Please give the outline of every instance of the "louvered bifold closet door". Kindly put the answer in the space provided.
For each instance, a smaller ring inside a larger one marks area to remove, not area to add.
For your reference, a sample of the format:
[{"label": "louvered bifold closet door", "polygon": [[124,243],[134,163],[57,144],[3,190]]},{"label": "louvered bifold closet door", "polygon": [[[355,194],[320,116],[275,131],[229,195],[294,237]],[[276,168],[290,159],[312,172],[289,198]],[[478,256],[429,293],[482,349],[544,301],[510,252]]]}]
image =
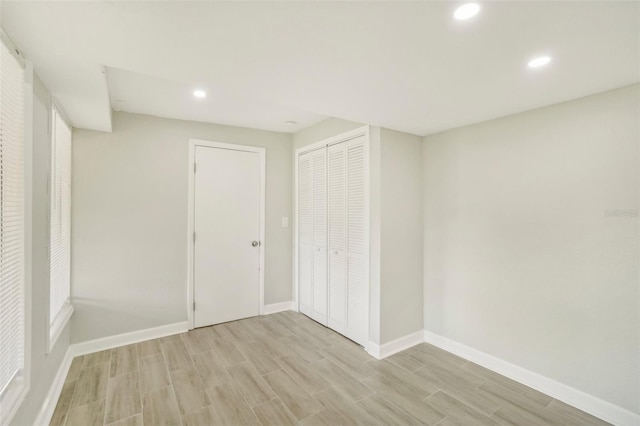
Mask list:
[{"label": "louvered bifold closet door", "polygon": [[298,161],[298,216],[299,248],[298,252],[299,258],[299,309],[303,313],[311,317],[313,309],[313,197],[312,174],[312,153],[307,153],[299,156]]},{"label": "louvered bifold closet door", "polygon": [[368,339],[368,305],[369,301],[368,280],[368,260],[366,192],[366,155],[365,136],[346,142],[346,199],[347,247],[346,306],[347,326],[345,335],[356,342],[365,345]]},{"label": "louvered bifold closet door", "polygon": [[347,144],[341,143],[328,147],[328,238],[328,264],[329,268],[328,279],[328,326],[336,331],[345,334],[347,326],[347,296],[346,279],[347,263],[346,240],[346,150]]},{"label": "louvered bifold closet door", "polygon": [[321,149],[312,152],[313,219],[313,311],[311,317],[315,320],[323,324],[327,325],[327,179],[327,153],[326,149]]}]

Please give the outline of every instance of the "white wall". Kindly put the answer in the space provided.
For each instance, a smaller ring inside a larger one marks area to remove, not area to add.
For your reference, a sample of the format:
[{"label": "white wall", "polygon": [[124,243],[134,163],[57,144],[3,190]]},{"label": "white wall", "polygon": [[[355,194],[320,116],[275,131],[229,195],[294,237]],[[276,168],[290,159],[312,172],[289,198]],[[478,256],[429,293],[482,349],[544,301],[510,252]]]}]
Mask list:
[{"label": "white wall", "polygon": [[167,119],[127,113],[114,113],[114,132],[108,133],[80,130],[74,130],[72,216],[73,235],[72,242],[72,294],[76,310],[72,323],[72,340],[77,342],[186,320],[187,266],[187,208],[188,138],[265,147],[267,163],[265,269],[265,304],[291,300],[291,228],[281,228],[281,216],[292,216],[291,184],[292,166],[291,136],[286,134],[226,126]]},{"label": "white wall", "polygon": [[[637,85],[426,137],[423,144],[424,196],[425,328],[640,414],[639,223],[638,219],[639,189],[640,91]],[[625,217],[609,217],[607,210],[630,209]]]},{"label": "white wall", "polygon": [[381,162],[381,180],[380,221],[381,225],[380,282],[380,342],[383,344],[421,330],[423,326],[423,276],[422,193],[422,137],[382,128],[380,132],[381,142],[380,158]]},{"label": "white wall", "polygon": [[49,235],[49,210],[48,177],[50,166],[50,152],[51,140],[49,124],[51,113],[51,107],[48,90],[36,75],[34,77],[33,92],[33,160],[32,227],[32,304],[31,327],[31,383],[29,392],[12,422],[13,425],[29,425],[33,423],[41,407],[69,345],[69,325],[64,329],[57,341],[50,354],[46,353],[47,314],[49,299],[49,259],[48,255]]}]

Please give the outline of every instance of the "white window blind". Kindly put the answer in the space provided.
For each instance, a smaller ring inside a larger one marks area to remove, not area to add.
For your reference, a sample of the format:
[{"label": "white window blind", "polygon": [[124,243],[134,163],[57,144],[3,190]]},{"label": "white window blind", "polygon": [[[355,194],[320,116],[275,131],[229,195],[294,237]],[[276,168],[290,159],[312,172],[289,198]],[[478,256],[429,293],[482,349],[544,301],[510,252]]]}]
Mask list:
[{"label": "white window blind", "polygon": [[24,389],[25,305],[25,273],[24,222],[24,153],[25,75],[23,67],[12,55],[8,47],[2,41],[0,51],[0,244],[0,424],[4,424],[19,402],[19,395]]},{"label": "white window blind", "polygon": [[50,328],[50,347],[53,345],[73,311],[70,302],[70,248],[71,224],[70,220],[71,206],[71,153],[72,133],[71,129],[65,122],[56,108],[53,107],[52,130],[51,167],[51,187],[50,260],[50,310],[49,314]]}]

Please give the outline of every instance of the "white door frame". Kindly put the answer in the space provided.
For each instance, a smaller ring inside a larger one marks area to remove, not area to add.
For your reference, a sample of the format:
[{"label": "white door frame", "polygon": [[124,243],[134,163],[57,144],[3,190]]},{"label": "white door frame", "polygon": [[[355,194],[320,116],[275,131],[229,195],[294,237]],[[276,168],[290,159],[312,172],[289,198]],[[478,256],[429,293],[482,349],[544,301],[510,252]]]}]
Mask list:
[{"label": "white door frame", "polygon": [[188,180],[188,212],[187,245],[187,259],[188,263],[187,274],[187,308],[189,329],[195,328],[194,321],[194,256],[195,240],[194,242],[195,222],[194,214],[195,210],[195,173],[196,169],[195,160],[195,153],[196,147],[205,147],[248,152],[254,152],[259,154],[260,169],[260,236],[259,255],[260,271],[259,275],[260,297],[259,313],[263,316],[264,310],[264,259],[265,237],[265,205],[266,183],[266,149],[261,147],[257,147],[224,143],[194,139],[189,139]]},{"label": "white door frame", "polygon": [[363,126],[352,130],[306,146],[296,149],[294,153],[294,235],[293,283],[293,309],[299,312],[299,223],[298,218],[299,214],[298,179],[298,161],[300,154],[311,151],[327,147],[339,143],[346,142],[361,136],[365,136],[365,154],[366,158],[365,179],[365,245],[368,249],[368,253],[365,282],[369,283],[367,294],[367,301],[369,321],[369,329],[370,331],[372,319],[370,305],[371,286],[370,277],[370,174],[371,161],[369,157],[370,143],[370,126]]}]

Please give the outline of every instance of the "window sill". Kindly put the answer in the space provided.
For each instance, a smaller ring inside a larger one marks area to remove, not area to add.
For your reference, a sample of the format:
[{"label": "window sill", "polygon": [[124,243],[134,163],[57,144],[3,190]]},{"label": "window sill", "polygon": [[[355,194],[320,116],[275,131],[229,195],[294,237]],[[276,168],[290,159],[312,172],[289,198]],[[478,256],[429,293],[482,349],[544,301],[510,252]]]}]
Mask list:
[{"label": "window sill", "polygon": [[30,388],[26,385],[23,377],[18,377],[14,378],[2,396],[0,396],[0,424],[4,425],[9,424],[17,412],[25,398]]}]

